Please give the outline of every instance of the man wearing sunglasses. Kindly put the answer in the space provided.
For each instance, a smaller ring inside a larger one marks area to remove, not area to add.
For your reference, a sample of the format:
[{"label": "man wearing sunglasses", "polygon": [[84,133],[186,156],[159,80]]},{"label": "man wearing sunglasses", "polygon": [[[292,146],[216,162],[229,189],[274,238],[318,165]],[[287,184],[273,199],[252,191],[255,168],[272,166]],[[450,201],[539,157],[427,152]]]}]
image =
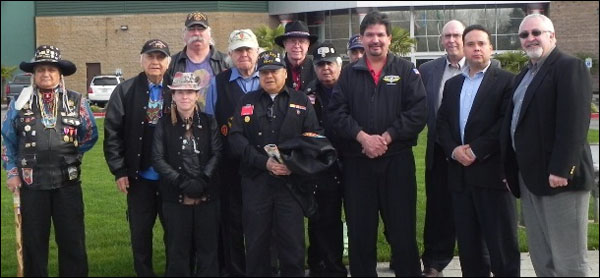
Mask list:
[{"label": "man wearing sunglasses", "polygon": [[591,81],[590,74],[582,61],[560,51],[556,46],[556,38],[552,21],[545,16],[537,14],[525,16],[519,28],[519,35],[522,47],[530,58],[530,62],[515,79],[514,90],[505,119],[501,137],[507,184],[516,197],[520,195],[524,219],[527,226],[527,236],[532,263],[537,276],[587,276],[589,271],[587,259],[587,236],[589,192],[593,182],[593,175],[591,151],[586,139],[590,121]]}]

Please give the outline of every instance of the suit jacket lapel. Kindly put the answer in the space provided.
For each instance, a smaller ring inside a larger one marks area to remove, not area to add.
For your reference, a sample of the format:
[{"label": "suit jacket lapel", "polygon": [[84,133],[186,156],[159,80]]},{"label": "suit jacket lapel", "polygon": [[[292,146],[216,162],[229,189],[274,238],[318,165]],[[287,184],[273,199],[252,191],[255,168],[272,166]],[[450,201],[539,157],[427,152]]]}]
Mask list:
[{"label": "suit jacket lapel", "polygon": [[475,115],[475,114],[482,105],[485,99],[490,93],[489,93],[492,89],[495,84],[497,78],[497,74],[496,69],[490,66],[484,75],[482,82],[479,87],[472,105],[467,122],[465,126],[465,135],[467,129],[472,121],[471,115]]},{"label": "suit jacket lapel", "polygon": [[[558,57],[560,52],[556,47],[549,55],[546,60],[538,71],[535,75],[527,89],[525,93],[521,110],[519,113],[519,118],[517,122],[517,127],[524,115],[536,92],[538,87],[540,86],[542,81],[548,72],[554,62]],[[521,79],[514,85],[515,89],[518,87],[523,77],[521,75]]]},{"label": "suit jacket lapel", "polygon": [[452,91],[448,91],[449,94],[445,97],[454,97],[452,104],[451,104],[453,108],[449,110],[453,113],[450,115],[450,119],[452,119],[452,123],[451,127],[453,131],[454,137],[456,141],[462,144],[462,141],[460,133],[460,107],[461,109],[460,97],[464,83],[465,77],[461,74],[458,82],[456,88],[457,91],[453,92]]},{"label": "suit jacket lapel", "polygon": [[440,97],[439,90],[442,85],[441,82],[443,74],[445,69],[446,63],[446,56],[443,56],[435,66],[432,71],[432,77],[433,75],[431,82],[432,86],[435,90],[433,95],[432,104],[437,106],[434,109],[434,114],[437,118],[437,108],[438,103],[441,103]]}]

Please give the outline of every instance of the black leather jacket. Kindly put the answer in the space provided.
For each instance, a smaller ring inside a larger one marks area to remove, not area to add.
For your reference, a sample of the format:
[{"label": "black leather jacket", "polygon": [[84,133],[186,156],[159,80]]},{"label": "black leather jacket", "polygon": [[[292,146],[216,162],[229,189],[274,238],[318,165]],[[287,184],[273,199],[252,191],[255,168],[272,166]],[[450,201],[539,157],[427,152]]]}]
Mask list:
[{"label": "black leather jacket", "polygon": [[[172,78],[178,72],[185,72],[186,62],[188,58],[187,53],[186,55],[187,45],[183,50],[171,56],[172,59],[166,74]],[[210,65],[212,69],[215,76],[221,72],[227,70],[230,66],[225,62],[227,55],[222,53],[217,50],[211,44],[210,49]]]},{"label": "black leather jacket", "polygon": [[217,171],[217,167],[221,159],[222,153],[222,145],[221,136],[216,121],[213,117],[203,113],[195,113],[192,126],[192,132],[198,145],[196,147],[201,173],[188,173],[183,164],[191,165],[194,158],[182,155],[182,148],[185,132],[185,128],[178,114],[177,117],[178,121],[174,126],[170,118],[164,117],[160,119],[155,131],[152,152],[152,163],[155,169],[160,175],[160,190],[163,201],[176,202],[183,203],[183,195],[178,183],[182,174],[195,179],[199,174],[208,177],[208,187],[203,195],[208,199],[215,199],[218,193],[217,182],[215,178]]},{"label": "black leather jacket", "polygon": [[[141,164],[141,160],[143,149],[143,140],[150,140],[153,138],[144,138],[144,128],[146,124],[146,111],[148,103],[148,80],[146,75],[142,72],[138,76],[125,81],[117,86],[111,96],[107,106],[104,129],[104,153],[109,169],[116,179],[126,176],[130,179],[137,179]],[[165,75],[163,82],[163,117],[169,117],[170,113],[171,93],[166,84],[171,84],[171,80],[169,76]]]}]

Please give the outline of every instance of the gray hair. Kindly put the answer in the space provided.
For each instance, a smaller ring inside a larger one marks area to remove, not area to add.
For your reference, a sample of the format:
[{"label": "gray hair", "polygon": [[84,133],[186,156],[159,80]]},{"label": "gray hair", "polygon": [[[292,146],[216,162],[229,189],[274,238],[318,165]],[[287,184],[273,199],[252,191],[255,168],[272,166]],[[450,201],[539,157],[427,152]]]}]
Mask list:
[{"label": "gray hair", "polygon": [[553,33],[555,33],[555,30],[552,21],[546,16],[542,14],[530,14],[523,18],[523,19],[519,26],[519,31],[521,30],[524,23],[525,22],[530,19],[535,18],[540,18],[542,21],[544,25],[547,30]]},{"label": "gray hair", "polygon": [[443,35],[445,30],[450,24],[454,23],[458,23],[461,28],[462,26],[463,32],[465,28],[466,28],[464,24],[458,20],[454,20],[454,19],[449,21],[443,26],[442,30],[442,34],[440,35]]},{"label": "gray hair", "polygon": [[[213,46],[216,44],[212,36],[212,30],[210,26],[209,25],[206,29],[210,38],[209,44]],[[188,28],[184,26],[182,30],[182,38],[183,38],[185,38],[185,32],[189,31],[188,30]],[[184,43],[184,46],[187,45],[187,42],[183,39]]]}]

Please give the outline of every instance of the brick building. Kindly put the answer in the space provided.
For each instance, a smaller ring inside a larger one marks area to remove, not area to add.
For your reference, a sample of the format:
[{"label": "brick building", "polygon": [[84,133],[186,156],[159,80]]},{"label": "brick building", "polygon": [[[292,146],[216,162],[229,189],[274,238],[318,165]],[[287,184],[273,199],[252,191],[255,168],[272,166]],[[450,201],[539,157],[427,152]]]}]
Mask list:
[{"label": "brick building", "polygon": [[[517,35],[518,26],[523,17],[529,13],[539,12],[547,15],[554,21],[559,48],[574,55],[578,53],[590,53],[598,60],[598,2],[578,1],[423,1],[370,2],[366,1],[304,1],[300,2],[280,1],[150,1],[30,1],[12,2],[2,1],[2,65],[15,65],[30,58],[36,45],[53,44],[64,50],[64,56],[78,65],[78,72],[66,79],[68,87],[80,92],[85,92],[93,74],[111,74],[120,69],[126,79],[135,76],[141,69],[139,63],[139,52],[142,45],[147,39],[156,38],[164,40],[169,44],[172,54],[180,51],[184,45],[182,38],[185,16],[192,11],[201,11],[207,14],[217,49],[226,52],[228,35],[233,29],[246,28],[255,29],[263,24],[272,27],[298,18],[308,23],[311,33],[319,35],[319,40],[333,42],[339,49],[344,49],[347,40],[352,34],[357,33],[360,20],[373,7],[389,14],[394,26],[398,26],[410,31],[411,37],[417,38],[417,44],[409,57],[416,64],[438,57],[444,53],[439,42],[439,32],[446,21],[456,18],[467,24],[482,24],[492,31],[492,39],[497,52],[521,49]],[[598,92],[598,72],[594,76],[594,90]]]}]

